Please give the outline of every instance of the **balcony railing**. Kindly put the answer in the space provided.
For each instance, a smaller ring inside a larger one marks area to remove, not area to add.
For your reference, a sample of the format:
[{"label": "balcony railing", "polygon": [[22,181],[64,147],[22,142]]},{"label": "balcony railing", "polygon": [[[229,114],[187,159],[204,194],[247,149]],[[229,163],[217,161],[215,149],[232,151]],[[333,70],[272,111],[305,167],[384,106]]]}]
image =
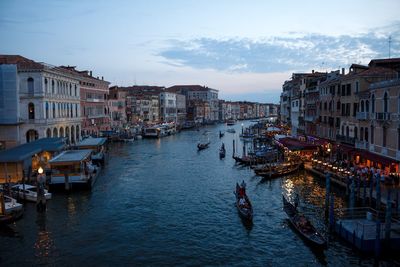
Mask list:
[{"label": "balcony railing", "polygon": [[336,135],[336,140],[342,142],[340,143],[345,143],[353,145],[355,145],[355,138],[353,137],[349,137],[342,135],[338,135],[340,134]]},{"label": "balcony railing", "polygon": [[383,121],[390,120],[390,116],[391,114],[387,112],[377,112],[379,113],[375,113],[375,119],[379,121]]},{"label": "balcony railing", "polygon": [[369,120],[369,112],[357,112],[356,115],[356,119],[359,120]]},{"label": "balcony railing", "polygon": [[361,149],[368,150],[369,148],[369,143],[365,141],[356,140],[355,143],[355,147],[359,149]]}]

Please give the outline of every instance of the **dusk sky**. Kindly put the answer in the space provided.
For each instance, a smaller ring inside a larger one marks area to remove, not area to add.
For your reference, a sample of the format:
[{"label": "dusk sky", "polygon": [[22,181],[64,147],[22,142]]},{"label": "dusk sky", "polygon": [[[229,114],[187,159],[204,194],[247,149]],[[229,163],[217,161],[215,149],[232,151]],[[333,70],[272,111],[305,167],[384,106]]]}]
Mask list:
[{"label": "dusk sky", "polygon": [[0,0],[0,54],[18,54],[36,61],[57,65],[74,65],[80,70],[92,70],[95,76],[102,76],[113,85],[148,85],[171,86],[177,84],[199,84],[220,90],[219,99],[278,103],[282,84],[292,73],[315,70],[328,71],[343,67],[347,69],[351,63],[367,64],[373,58],[385,58],[389,56],[389,36],[392,36],[391,57],[400,57],[400,0],[316,1],[234,1],[230,0],[196,1],[187,0],[177,1],[106,1],[64,0],[34,1]]}]

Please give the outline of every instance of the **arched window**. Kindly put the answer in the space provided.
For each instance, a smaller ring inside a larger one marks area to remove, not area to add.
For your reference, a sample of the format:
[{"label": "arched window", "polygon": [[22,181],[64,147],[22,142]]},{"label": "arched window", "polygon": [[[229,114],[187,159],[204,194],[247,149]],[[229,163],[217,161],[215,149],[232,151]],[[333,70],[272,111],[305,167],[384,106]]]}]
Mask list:
[{"label": "arched window", "polygon": [[52,83],[51,87],[52,85],[52,94],[56,93],[55,92],[55,84],[54,80],[51,80],[51,85]]},{"label": "arched window", "polygon": [[349,135],[349,126],[346,126],[346,136],[348,139]]},{"label": "arched window", "polygon": [[364,112],[364,101],[361,101],[361,112]]},{"label": "arched window", "polygon": [[341,131],[343,137],[344,135],[344,126],[342,124]]},{"label": "arched window", "polygon": [[35,107],[33,103],[29,103],[28,106],[28,118],[31,119],[35,119]]},{"label": "arched window", "polygon": [[45,118],[48,119],[49,117],[49,104],[50,103],[46,102],[45,113]]},{"label": "arched window", "polygon": [[372,95],[371,104],[372,105],[371,110],[372,113],[375,113],[375,95]]},{"label": "arched window", "polygon": [[48,93],[48,82],[47,78],[44,79],[45,87],[45,92]]},{"label": "arched window", "polygon": [[64,137],[64,128],[62,127],[60,127],[59,134],[60,132],[60,137]]},{"label": "arched window", "polygon": [[362,126],[360,129],[360,141],[363,141],[364,137],[364,129]]},{"label": "arched window", "polygon": [[75,108],[75,116],[78,117],[79,117],[78,112],[78,106],[76,103]]},{"label": "arched window", "polygon": [[53,118],[56,118],[56,110],[55,103],[52,104],[53,114]]},{"label": "arched window", "polygon": [[27,79],[28,91],[29,96],[33,96],[34,94],[34,79],[30,77]]},{"label": "arched window", "polygon": [[364,139],[367,143],[369,139],[367,138],[369,138],[368,133],[368,127],[365,127],[365,138]]},{"label": "arched window", "polygon": [[75,130],[74,126],[71,126],[71,143],[75,143]]},{"label": "arched window", "polygon": [[74,88],[75,86],[75,96],[77,96],[77,85],[75,84]]},{"label": "arched window", "polygon": [[33,129],[29,129],[31,130],[27,131],[26,136],[26,142],[28,143],[38,139],[39,136],[37,131]]},{"label": "arched window", "polygon": [[356,138],[357,140],[358,136],[358,129],[356,126],[354,129],[354,138]]},{"label": "arched window", "polygon": [[383,100],[383,106],[384,108],[383,112],[388,112],[388,96],[387,92],[385,92]]},{"label": "arched window", "polygon": [[59,129],[55,128],[53,130],[53,137],[58,137],[58,130]]},{"label": "arched window", "polygon": [[365,107],[366,105],[365,109],[366,107],[366,112],[369,112],[369,100],[366,100]]},{"label": "arched window", "polygon": [[49,127],[46,131],[46,137],[49,138],[51,137],[51,130]]},{"label": "arched window", "polygon": [[73,114],[73,104],[71,104],[70,107],[70,117],[73,118],[74,117]]}]

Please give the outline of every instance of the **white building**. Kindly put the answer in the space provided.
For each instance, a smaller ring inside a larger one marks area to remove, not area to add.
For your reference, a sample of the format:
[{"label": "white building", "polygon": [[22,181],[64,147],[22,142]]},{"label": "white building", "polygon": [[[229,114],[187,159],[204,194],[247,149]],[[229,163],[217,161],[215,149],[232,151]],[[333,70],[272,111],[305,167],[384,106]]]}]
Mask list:
[{"label": "white building", "polygon": [[176,98],[176,94],[171,92],[163,92],[161,93],[160,94],[160,120],[163,122],[177,122],[177,113]]},{"label": "white building", "polygon": [[[45,137],[67,137],[67,142],[74,143],[81,138],[80,130],[81,119],[80,114],[80,92],[79,77],[72,72],[65,69],[52,66],[42,63],[38,63],[21,56],[7,55],[0,55],[0,88],[3,104],[0,104],[0,142],[9,147]],[[10,98],[10,102],[6,101]]]}]

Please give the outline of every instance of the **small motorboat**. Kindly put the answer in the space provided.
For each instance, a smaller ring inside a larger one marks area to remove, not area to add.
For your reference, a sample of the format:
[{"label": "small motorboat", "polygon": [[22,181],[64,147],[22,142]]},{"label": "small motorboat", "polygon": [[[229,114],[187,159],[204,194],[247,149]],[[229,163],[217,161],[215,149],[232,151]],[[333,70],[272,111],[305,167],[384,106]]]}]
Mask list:
[{"label": "small motorboat", "polygon": [[236,133],[235,129],[231,128],[230,127],[227,131],[227,132],[232,133]]},{"label": "small motorboat", "polygon": [[[37,200],[37,187],[32,185],[26,184],[17,184],[13,186],[12,185],[11,190],[14,196],[20,199],[24,199],[29,201],[36,202]],[[49,190],[44,189],[44,195],[46,199],[47,200],[51,199],[52,195],[52,194],[47,191]]]},{"label": "small motorboat", "polygon": [[244,186],[240,186],[237,182],[236,185],[236,190],[234,193],[236,197],[236,206],[238,210],[240,216],[244,219],[250,221],[252,221],[253,217],[253,210],[252,205],[247,195],[246,196],[245,188]]},{"label": "small motorboat", "polygon": [[[23,205],[17,202],[17,200],[9,196],[5,195],[1,193],[0,197],[2,197],[4,202],[4,211],[2,211],[0,213],[2,216],[2,220],[0,221],[6,222],[10,222],[17,219],[21,217],[23,213]],[[3,208],[1,207],[0,207],[0,211]]]},{"label": "small motorboat", "polygon": [[282,196],[283,200],[284,210],[287,214],[292,225],[298,232],[304,240],[308,242],[311,245],[317,248],[326,248],[326,241],[324,237],[320,234],[306,217],[302,214],[298,212],[296,207],[287,200],[283,194]]}]

